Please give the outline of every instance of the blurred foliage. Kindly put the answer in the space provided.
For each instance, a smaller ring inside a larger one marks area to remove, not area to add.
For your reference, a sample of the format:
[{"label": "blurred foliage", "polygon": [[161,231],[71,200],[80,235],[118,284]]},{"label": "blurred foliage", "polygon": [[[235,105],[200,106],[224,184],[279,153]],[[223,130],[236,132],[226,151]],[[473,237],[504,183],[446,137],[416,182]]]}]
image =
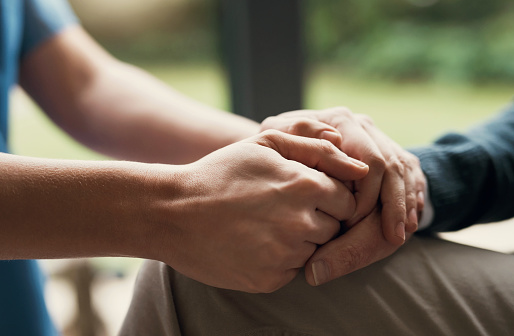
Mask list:
[{"label": "blurred foliage", "polygon": [[123,0],[116,0],[114,4],[108,3],[98,0],[85,2],[81,0],[69,0],[80,19],[81,23],[90,34],[111,53],[118,58],[131,63],[144,64],[165,64],[171,61],[188,62],[211,61],[219,55],[218,31],[218,14],[217,0],[155,0],[143,2],[132,0],[125,4]]},{"label": "blurred foliage", "polygon": [[[309,62],[328,64],[341,68],[349,75],[360,77],[408,81],[440,81],[480,83],[487,82],[514,82],[514,2],[510,0],[304,0],[306,47]],[[80,8],[88,6],[98,10],[83,19],[83,23],[114,55],[129,62],[146,63],[177,61],[211,61],[219,57],[218,0],[185,0],[149,1],[143,8],[147,9],[154,3],[153,15],[149,9],[135,15],[124,28],[110,29],[108,24],[99,24],[99,9],[106,10],[106,4],[94,5],[78,0],[72,0],[80,15]],[[134,29],[141,20],[148,20],[144,29]],[[108,22],[117,13],[114,8],[112,13],[103,13]]]},{"label": "blurred foliage", "polygon": [[334,63],[355,75],[398,80],[427,80],[483,83],[488,81],[514,82],[514,2],[509,0],[367,0],[305,0],[306,36],[310,61]]}]

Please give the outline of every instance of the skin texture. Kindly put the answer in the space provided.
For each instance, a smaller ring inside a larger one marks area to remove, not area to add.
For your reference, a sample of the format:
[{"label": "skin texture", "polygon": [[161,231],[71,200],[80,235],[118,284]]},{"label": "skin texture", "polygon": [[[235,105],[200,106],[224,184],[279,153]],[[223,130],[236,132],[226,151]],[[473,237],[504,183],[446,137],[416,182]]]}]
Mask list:
[{"label": "skin texture", "polygon": [[[296,112],[268,120],[261,126],[244,118],[211,108],[187,98],[140,70],[112,58],[77,25],[67,29],[40,45],[21,61],[20,83],[55,123],[79,141],[93,149],[120,159],[159,164],[146,164],[131,162],[89,162],[34,159],[5,154],[0,154],[0,208],[6,215],[1,223],[4,234],[0,239],[0,256],[5,259],[22,258],[51,258],[101,256],[131,256],[161,260],[192,278],[215,286],[254,292],[269,292],[286,284],[306,262],[324,260],[329,267],[327,281],[348,271],[347,263],[340,261],[358,254],[347,254],[350,234],[332,240],[339,230],[339,220],[351,226],[350,232],[356,232],[380,199],[384,206],[383,219],[389,208],[391,219],[383,223],[385,237],[391,240],[391,225],[405,220],[405,211],[412,208],[410,191],[418,182],[416,162],[403,159],[406,153],[392,142],[384,141],[372,125],[365,126],[357,116],[345,109]],[[360,252],[382,257],[381,245],[352,244],[369,250]],[[274,131],[240,142],[270,127],[296,136]],[[358,258],[351,269],[365,266],[371,258]],[[399,195],[391,207],[386,206],[390,195]],[[400,237],[392,244],[397,247],[405,240]],[[312,276],[307,276],[310,284],[319,284]]]},{"label": "skin texture", "polygon": [[[417,158],[403,149],[373,125],[372,120],[368,116],[354,114],[346,108],[334,108],[321,111],[295,111],[268,118],[261,125],[262,129],[277,129],[301,136],[325,138],[350,156],[356,158],[369,165],[369,172],[366,177],[354,183],[353,189],[357,204],[354,216],[343,224],[349,231],[316,251],[306,266],[306,274],[308,282],[313,285],[319,285],[368,265],[370,260],[377,261],[389,255],[401,245],[417,229],[419,216],[424,206],[424,193],[426,181]],[[361,228],[371,222],[376,225],[378,215],[371,216],[376,210],[377,204],[380,209],[378,222],[383,234],[379,237],[369,231],[369,243],[364,243],[363,238],[354,232],[367,232]]]},{"label": "skin texture", "polygon": [[7,154],[1,154],[0,177],[0,201],[7,211],[2,221],[4,232],[0,239],[0,257],[5,258],[45,258],[107,256],[129,256],[161,260],[189,277],[213,286],[252,292],[271,292],[291,281],[319,245],[325,244],[339,232],[339,221],[352,217],[355,209],[354,196],[341,181],[359,179],[367,174],[367,166],[357,165],[328,141],[303,138],[276,131],[269,131],[221,149],[192,164],[177,166],[123,162],[88,162],[23,158]]},{"label": "skin texture", "polygon": [[[339,221],[352,217],[355,209],[354,195],[341,181],[363,178],[368,171],[366,166],[357,165],[328,141],[296,137],[275,131],[268,131],[249,139],[226,147],[188,166],[182,185],[184,192],[177,201],[180,205],[177,215],[183,225],[160,245],[176,251],[173,260],[164,260],[181,273],[204,283],[218,287],[236,289],[252,292],[271,292],[283,286],[293,279],[319,245],[329,242],[340,230]],[[159,215],[155,221],[167,221],[167,204],[153,202],[151,212]],[[158,181],[156,187],[162,189],[162,196],[171,194],[162,182]]]}]

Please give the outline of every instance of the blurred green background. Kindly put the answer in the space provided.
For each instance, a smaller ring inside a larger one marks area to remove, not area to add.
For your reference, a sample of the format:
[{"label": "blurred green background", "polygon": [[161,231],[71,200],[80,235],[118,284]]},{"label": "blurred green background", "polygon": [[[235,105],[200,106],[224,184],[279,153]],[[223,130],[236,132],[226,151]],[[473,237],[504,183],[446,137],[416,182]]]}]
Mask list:
[{"label": "blurred green background", "polygon": [[[427,143],[443,132],[450,130],[462,130],[486,118],[509,102],[514,91],[514,1],[504,0],[303,0],[307,58],[306,93],[306,108],[323,108],[344,104],[356,112],[370,115],[379,127],[403,146],[414,146]],[[215,0],[71,0],[72,4],[85,28],[108,50],[120,59],[140,66],[175,88],[205,103],[228,110],[230,106],[226,76],[220,60],[217,7]],[[106,159],[80,145],[56,128],[21,91],[16,90],[11,109],[11,144],[13,152],[24,155],[55,158],[92,159]],[[93,287],[96,303],[109,327],[108,335],[116,334],[130,300],[133,277],[122,282],[97,281]],[[47,297],[53,316],[61,330],[70,319],[73,303],[65,304],[73,294],[53,276]],[[100,273],[105,269],[133,274],[139,263],[132,260],[112,259],[95,259],[94,266]],[[114,294],[116,305],[109,299]]]},{"label": "blurred green background", "polygon": [[[507,0],[304,0],[305,43],[307,51],[306,108],[319,108],[343,104],[356,112],[370,114],[383,130],[402,145],[409,146],[430,142],[436,135],[450,129],[463,129],[493,113],[511,99],[514,83],[514,2]],[[72,0],[72,4],[84,26],[103,46],[120,59],[140,66],[179,90],[206,103],[225,109],[230,108],[226,78],[220,62],[217,1],[208,0],[134,0],[88,1]],[[16,153],[34,156],[95,159],[103,158],[77,145],[58,130],[30,103],[23,97],[15,100],[12,122],[12,147]]]}]

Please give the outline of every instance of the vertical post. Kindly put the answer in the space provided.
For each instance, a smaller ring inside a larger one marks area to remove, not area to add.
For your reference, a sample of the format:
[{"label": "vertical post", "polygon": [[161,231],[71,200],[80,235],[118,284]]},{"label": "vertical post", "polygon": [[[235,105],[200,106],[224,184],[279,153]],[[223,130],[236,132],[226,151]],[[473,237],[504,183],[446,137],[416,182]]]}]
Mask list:
[{"label": "vertical post", "polygon": [[221,0],[221,16],[222,38],[224,57],[228,68],[231,87],[232,105],[234,112],[260,122],[268,116],[291,110],[300,109],[302,105],[303,85],[303,55],[301,27],[301,8],[300,0]]}]

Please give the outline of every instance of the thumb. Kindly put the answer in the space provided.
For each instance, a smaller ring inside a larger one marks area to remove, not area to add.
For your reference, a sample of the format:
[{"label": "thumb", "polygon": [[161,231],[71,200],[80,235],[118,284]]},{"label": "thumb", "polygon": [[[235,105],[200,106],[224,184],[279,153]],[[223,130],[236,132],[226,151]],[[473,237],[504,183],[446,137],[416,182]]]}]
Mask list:
[{"label": "thumb", "polygon": [[292,135],[273,130],[268,130],[251,139],[259,144],[273,149],[286,159],[296,161],[326,174],[341,181],[350,180],[357,180],[366,176],[370,168],[364,163],[348,156],[327,140],[308,138]]},{"label": "thumb", "polygon": [[324,139],[329,141],[339,148],[342,142],[342,137],[338,130],[326,123],[310,118],[303,116],[293,117],[276,116],[272,117],[269,117],[261,123],[261,131],[272,129],[278,130],[289,134],[312,138]]},{"label": "thumb", "polygon": [[391,244],[383,237],[380,219],[380,213],[375,209],[370,215],[354,226],[342,236],[324,245],[317,250],[306,264],[305,269],[306,280],[310,285],[317,286],[335,279],[369,265],[392,254],[398,247]]}]

